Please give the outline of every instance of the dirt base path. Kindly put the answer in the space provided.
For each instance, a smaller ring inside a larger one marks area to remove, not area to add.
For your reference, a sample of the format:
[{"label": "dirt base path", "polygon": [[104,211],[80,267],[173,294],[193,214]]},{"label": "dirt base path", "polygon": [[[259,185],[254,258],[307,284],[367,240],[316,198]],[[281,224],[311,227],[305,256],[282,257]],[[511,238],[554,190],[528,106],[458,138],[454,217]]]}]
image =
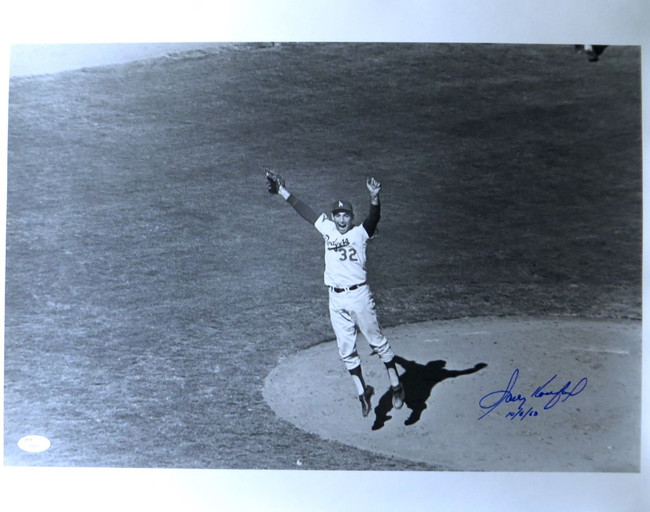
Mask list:
[{"label": "dirt base path", "polygon": [[377,357],[371,357],[365,339],[358,340],[367,382],[376,388],[371,415],[363,418],[353,385],[338,357],[335,341],[321,344],[281,361],[265,382],[264,397],[277,414],[302,429],[339,442],[381,454],[430,464],[435,469],[456,471],[578,471],[627,472],[640,470],[641,322],[559,318],[519,319],[474,318],[414,324],[384,330],[399,358],[399,367],[408,398],[402,410],[392,410],[385,371]]}]

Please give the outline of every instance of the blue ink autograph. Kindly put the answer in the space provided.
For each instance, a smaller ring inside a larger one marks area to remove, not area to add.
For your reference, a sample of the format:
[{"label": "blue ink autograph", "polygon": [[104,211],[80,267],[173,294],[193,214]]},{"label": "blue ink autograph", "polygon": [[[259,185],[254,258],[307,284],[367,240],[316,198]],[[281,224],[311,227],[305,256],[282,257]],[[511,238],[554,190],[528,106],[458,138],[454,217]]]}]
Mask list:
[{"label": "blue ink autograph", "polygon": [[537,387],[533,393],[528,396],[513,392],[515,385],[519,376],[519,369],[515,369],[505,390],[500,390],[491,392],[482,397],[479,402],[480,408],[487,411],[478,418],[480,420],[496,409],[499,405],[511,403],[517,406],[517,410],[508,412],[505,417],[511,419],[519,418],[522,420],[528,417],[534,417],[539,415],[540,410],[534,406],[526,405],[529,398],[541,399],[548,398],[548,400],[543,407],[543,411],[553,408],[558,402],[564,402],[570,398],[579,394],[587,387],[588,379],[584,377],[574,385],[569,381],[558,390],[551,390],[551,385],[558,375],[555,375],[541,386]]}]

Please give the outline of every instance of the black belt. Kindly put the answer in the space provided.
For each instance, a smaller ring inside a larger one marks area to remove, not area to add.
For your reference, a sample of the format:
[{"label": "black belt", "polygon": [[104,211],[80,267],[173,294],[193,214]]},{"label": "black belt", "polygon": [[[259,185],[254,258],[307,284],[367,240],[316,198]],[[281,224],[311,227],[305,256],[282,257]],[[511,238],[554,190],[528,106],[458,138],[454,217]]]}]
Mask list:
[{"label": "black belt", "polygon": [[340,293],[346,291],[351,291],[359,288],[362,286],[366,285],[366,282],[362,282],[364,283],[357,284],[349,287],[341,288],[334,287],[330,287],[330,289],[337,293]]}]

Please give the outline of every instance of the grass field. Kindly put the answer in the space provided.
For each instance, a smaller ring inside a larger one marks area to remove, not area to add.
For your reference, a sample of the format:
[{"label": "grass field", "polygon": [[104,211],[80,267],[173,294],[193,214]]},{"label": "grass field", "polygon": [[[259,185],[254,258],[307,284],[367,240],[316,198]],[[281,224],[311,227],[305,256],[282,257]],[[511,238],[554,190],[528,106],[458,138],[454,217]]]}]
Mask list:
[{"label": "grass field", "polygon": [[[569,45],[245,44],[147,61],[10,81],[9,126],[5,358],[5,465],[293,469],[297,460],[309,461],[302,469],[427,470],[433,467],[369,453],[311,435],[276,417],[262,398],[261,383],[283,357],[332,338],[322,277],[322,247],[319,234],[265,188],[262,166],[281,169],[290,189],[317,210],[326,210],[334,197],[349,197],[363,216],[367,202],[364,177],[375,176],[383,183],[380,235],[369,247],[369,273],[383,326],[462,317],[547,315],[641,319],[641,168],[640,53],[637,47],[609,47],[598,63],[590,63]],[[39,455],[19,451],[16,441],[26,434],[45,435],[53,446]]]}]

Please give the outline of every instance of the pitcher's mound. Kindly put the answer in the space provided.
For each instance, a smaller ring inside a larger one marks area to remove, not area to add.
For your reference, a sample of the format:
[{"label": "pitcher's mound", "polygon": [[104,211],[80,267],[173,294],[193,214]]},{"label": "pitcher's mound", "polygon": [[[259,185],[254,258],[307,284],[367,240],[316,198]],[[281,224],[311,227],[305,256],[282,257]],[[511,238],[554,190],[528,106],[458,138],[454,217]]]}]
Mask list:
[{"label": "pitcher's mound", "polygon": [[284,360],[266,377],[264,397],[277,414],[300,428],[326,438],[377,453],[430,464],[433,469],[472,471],[528,471],[635,472],[640,470],[641,399],[641,321],[551,318],[535,319],[474,318],[450,321],[428,322],[384,329],[395,352],[408,399],[401,410],[392,409],[388,379],[382,363],[372,355],[363,336],[358,341],[366,382],[374,386],[373,411],[364,419],[352,380],[339,359],[335,341],[320,344]]}]

